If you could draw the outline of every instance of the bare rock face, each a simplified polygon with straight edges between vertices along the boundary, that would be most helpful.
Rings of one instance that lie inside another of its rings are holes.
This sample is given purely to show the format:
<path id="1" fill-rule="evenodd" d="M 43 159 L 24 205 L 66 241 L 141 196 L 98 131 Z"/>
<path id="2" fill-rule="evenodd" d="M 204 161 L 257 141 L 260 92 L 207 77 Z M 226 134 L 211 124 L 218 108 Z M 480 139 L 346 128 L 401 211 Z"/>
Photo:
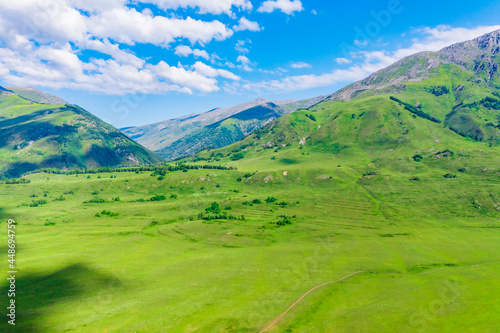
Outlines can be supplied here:
<path id="1" fill-rule="evenodd" d="M 500 29 L 470 41 L 465 42 L 452 45 L 437 52 L 423 52 L 405 58 L 386 68 L 372 74 L 365 79 L 352 84 L 327 97 L 330 100 L 348 101 L 360 95 L 372 95 L 390 92 L 397 92 L 397 85 L 403 82 L 417 82 L 426 79 L 431 75 L 431 71 L 444 64 L 455 64 L 477 74 L 480 80 L 491 80 L 500 74 L 500 66 L 498 57 L 500 54 Z"/>

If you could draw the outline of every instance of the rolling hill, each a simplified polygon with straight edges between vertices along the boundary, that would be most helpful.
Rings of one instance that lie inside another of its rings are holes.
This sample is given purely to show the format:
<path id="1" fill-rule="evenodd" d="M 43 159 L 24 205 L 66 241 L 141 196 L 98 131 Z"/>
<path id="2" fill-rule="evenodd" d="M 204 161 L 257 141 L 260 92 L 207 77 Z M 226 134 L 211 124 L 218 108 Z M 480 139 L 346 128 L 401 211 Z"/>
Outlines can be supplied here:
<path id="1" fill-rule="evenodd" d="M 17 88 L 13 90 L 0 88 L 0 178 L 18 177 L 23 173 L 43 168 L 91 168 L 122 165 L 137 165 L 161 162 L 161 158 L 128 138 L 122 133 L 76 105 L 64 104 L 46 104 L 52 102 L 59 102 L 63 100 L 28 88 Z M 22 92 L 21 96 L 15 92 Z"/>
<path id="2" fill-rule="evenodd" d="M 211 148 L 220 148 L 238 141 L 254 131 L 285 114 L 295 111 L 300 108 L 306 108 L 323 100 L 325 96 L 318 97 L 300 101 L 292 100 L 276 101 L 274 102 L 260 98 L 246 103 L 223 109 L 217 108 L 204 113 L 193 114 L 178 118 L 144 126 L 122 128 L 121 131 L 137 142 L 156 152 L 167 160 L 172 160 L 182 157 L 191 156 L 204 149 Z"/>

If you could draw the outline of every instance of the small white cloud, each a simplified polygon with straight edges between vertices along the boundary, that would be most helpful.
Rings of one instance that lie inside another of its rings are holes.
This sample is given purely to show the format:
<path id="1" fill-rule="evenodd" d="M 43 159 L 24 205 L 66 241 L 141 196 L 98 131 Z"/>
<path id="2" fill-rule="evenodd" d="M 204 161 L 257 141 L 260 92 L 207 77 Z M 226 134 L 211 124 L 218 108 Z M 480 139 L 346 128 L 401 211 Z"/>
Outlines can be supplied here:
<path id="1" fill-rule="evenodd" d="M 317 15 L 317 11 L 313 9 L 312 8 L 311 12 L 313 15 Z"/>
<path id="2" fill-rule="evenodd" d="M 195 71 L 207 77 L 216 77 L 218 76 L 237 81 L 241 79 L 240 77 L 226 70 L 220 69 L 216 69 L 198 61 L 192 66 Z"/>
<path id="3" fill-rule="evenodd" d="M 244 54 L 249 52 L 249 49 L 246 47 L 245 46 L 246 43 L 251 43 L 251 40 L 247 39 L 248 40 L 238 40 L 235 46 L 235 50 L 240 53 Z"/>
<path id="4" fill-rule="evenodd" d="M 209 55 L 205 50 L 193 49 L 192 49 L 188 46 L 184 45 L 180 45 L 176 47 L 174 54 L 175 54 L 182 57 L 186 57 L 190 55 L 203 58 L 207 60 L 211 57 Z"/>
<path id="5" fill-rule="evenodd" d="M 291 63 L 291 67 L 297 69 L 311 68 L 313 66 L 309 64 L 304 62 L 297 62 L 292 64 Z"/>
<path id="6" fill-rule="evenodd" d="M 142 0 L 139 2 L 153 4 L 164 10 L 170 9 L 187 8 L 198 8 L 197 12 L 200 14 L 216 14 L 216 15 L 224 13 L 228 15 L 232 16 L 232 8 L 233 6 L 241 10 L 251 10 L 253 7 L 249 0 Z M 109 1 L 107 0 L 102 2 Z"/>
<path id="7" fill-rule="evenodd" d="M 241 31 L 245 30 L 254 31 L 260 31 L 263 29 L 257 22 L 251 21 L 250 21 L 244 17 L 243 17 L 239 20 L 239 24 L 234 26 L 233 25 L 233 30 L 236 31 Z"/>
<path id="8" fill-rule="evenodd" d="M 337 58 L 336 61 L 339 64 L 344 65 L 342 64 L 347 64 L 352 63 L 352 61 L 348 59 L 344 58 Z"/>
<path id="9" fill-rule="evenodd" d="M 304 9 L 300 0 L 279 0 L 271 1 L 273 0 L 268 0 L 263 2 L 261 6 L 258 8 L 258 12 L 262 12 L 269 13 L 275 10 L 280 10 L 286 14 L 290 15 L 297 11 L 298 13 Z"/>
<path id="10" fill-rule="evenodd" d="M 247 57 L 243 55 L 241 55 L 237 57 L 237 62 L 242 63 L 237 67 L 245 71 L 250 72 L 254 70 L 249 66 L 253 65 L 250 59 Z"/>

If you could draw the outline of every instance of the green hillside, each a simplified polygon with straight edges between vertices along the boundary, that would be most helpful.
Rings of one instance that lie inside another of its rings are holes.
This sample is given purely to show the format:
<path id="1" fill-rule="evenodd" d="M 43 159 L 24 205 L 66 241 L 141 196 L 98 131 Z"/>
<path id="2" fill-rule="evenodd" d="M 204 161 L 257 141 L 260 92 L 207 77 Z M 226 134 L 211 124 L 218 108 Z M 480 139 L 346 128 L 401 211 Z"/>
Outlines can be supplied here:
<path id="1" fill-rule="evenodd" d="M 209 148 L 217 148 L 224 147 L 241 140 L 251 133 L 281 116 L 281 113 L 277 112 L 278 105 L 267 103 L 266 104 L 255 106 L 224 119 L 197 129 L 170 144 L 169 146 L 157 151 L 158 154 L 168 160 L 173 160 L 179 158 L 193 155 L 202 150 Z"/>
<path id="2" fill-rule="evenodd" d="M 300 108 L 312 106 L 325 99 L 326 95 L 299 101 L 288 100 L 273 102 L 261 98 L 245 103 L 223 109 L 217 108 L 204 113 L 190 115 L 153 124 L 143 126 L 122 128 L 123 132 L 132 139 L 157 153 L 167 160 L 173 160 L 183 157 L 192 156 L 204 149 L 225 147 L 242 139 L 254 131 L 283 115 L 295 111 Z"/>
<path id="3" fill-rule="evenodd" d="M 7 91 L 0 99 L 0 160 L 2 161 L 0 169 L 0 178 L 7 178 L 18 177 L 23 173 L 42 168 L 91 168 L 107 166 L 147 164 L 161 162 L 159 157 L 129 139 L 113 127 L 75 105 L 64 104 L 54 105 L 35 103 Z"/>
<path id="4" fill-rule="evenodd" d="M 412 57 L 376 74 L 367 81 L 352 85 L 323 103 L 279 117 L 236 143 L 220 149 L 210 149 L 175 163 L 104 171 L 29 174 L 15 184 L 0 184 L 0 220 L 16 220 L 18 319 L 15 327 L 0 322 L 1 332 L 287 332 L 497 332 L 500 285 L 500 169 L 498 71 L 446 61 L 438 62 L 435 67 L 421 66 L 439 55 L 431 54 L 425 59 L 421 62 Z M 206 125 L 199 138 L 223 135 L 236 139 L 239 124 L 269 117 L 259 109 Z M 19 104 L 19 100 L 12 96 L 0 100 L 26 112 L 25 122 L 51 118 L 45 111 L 49 106 Z M 79 109 L 73 106 L 50 106 L 57 117 L 52 126 L 67 126 L 66 111 L 69 121 Z M 474 56 L 478 45 L 495 46 L 479 41 L 450 49 L 454 55 Z M 2 302 L 7 302 L 8 280 L 1 285 Z M 28 126 L 34 134 L 39 133 L 37 122 Z M 0 259 L 7 263 L 7 250 Z M 370 88 L 362 91 L 355 90 L 363 85 Z M 82 135 L 94 127 L 88 124 Z M 2 223 L 5 236 L 8 223 Z"/>

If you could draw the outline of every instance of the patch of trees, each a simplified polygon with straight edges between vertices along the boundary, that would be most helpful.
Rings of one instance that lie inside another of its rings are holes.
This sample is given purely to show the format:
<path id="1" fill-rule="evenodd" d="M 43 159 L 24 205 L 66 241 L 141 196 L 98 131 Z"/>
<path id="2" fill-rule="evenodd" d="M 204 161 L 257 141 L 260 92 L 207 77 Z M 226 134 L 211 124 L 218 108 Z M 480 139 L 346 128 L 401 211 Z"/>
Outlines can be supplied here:
<path id="1" fill-rule="evenodd" d="M 441 120 L 438 119 L 429 114 L 424 112 L 418 108 L 408 103 L 406 103 L 393 96 L 390 96 L 390 99 L 398 103 L 399 103 L 400 106 L 404 106 L 405 109 L 415 115 L 420 117 L 431 121 L 437 123 L 441 123 Z"/>
<path id="2" fill-rule="evenodd" d="M 156 195 L 152 197 L 151 196 L 150 201 L 163 201 L 167 199 L 168 198 L 164 195 Z"/>
<path id="3" fill-rule="evenodd" d="M 449 174 L 446 174 L 442 177 L 450 179 L 457 178 L 457 176 L 453 174 L 447 173 Z"/>
<path id="4" fill-rule="evenodd" d="M 31 181 L 30 179 L 20 178 L 19 179 L 15 178 L 13 179 L 5 179 L 1 181 L 0 180 L 0 184 L 27 184 L 31 183 Z"/>
<path id="5" fill-rule="evenodd" d="M 293 224 L 292 223 L 292 219 L 297 217 L 295 215 L 292 217 L 291 217 L 284 215 L 280 215 L 279 218 L 279 220 L 274 222 L 271 222 L 271 224 L 275 224 L 276 226 L 280 227 Z"/>
<path id="6" fill-rule="evenodd" d="M 244 154 L 240 152 L 237 153 L 232 155 L 230 159 L 233 161 L 236 161 L 244 158 Z"/>
<path id="7" fill-rule="evenodd" d="M 43 200 L 36 200 L 36 201 L 34 200 L 30 203 L 29 204 L 30 207 L 37 207 L 41 205 L 47 204 L 47 201 L 42 199 Z"/>
<path id="8" fill-rule="evenodd" d="M 312 120 L 312 121 L 316 121 L 316 118 L 311 114 L 306 114 L 306 117 Z"/>
<path id="9" fill-rule="evenodd" d="M 119 213 L 117 212 L 113 212 L 104 210 L 99 213 L 97 213 L 96 212 L 95 217 L 107 216 L 111 217 L 115 217 L 119 215 Z"/>
<path id="10" fill-rule="evenodd" d="M 451 91 L 445 86 L 432 86 L 431 88 L 425 89 L 429 92 L 438 97 L 449 93 Z"/>
<path id="11" fill-rule="evenodd" d="M 173 165 L 155 165 L 131 167 L 106 167 L 91 169 L 75 169 L 67 171 L 54 168 L 45 168 L 25 173 L 25 175 L 40 173 L 55 174 L 69 175 L 90 174 L 109 173 L 132 172 L 140 173 L 141 172 L 153 172 L 152 176 L 165 176 L 167 172 L 181 171 L 186 172 L 189 170 L 212 169 L 221 170 L 236 170 L 236 167 L 227 167 L 219 165 L 189 165 L 180 163 Z M 29 179 L 25 181 L 29 184 Z"/>
<path id="12" fill-rule="evenodd" d="M 205 214 L 203 213 L 199 213 L 198 216 L 198 220 L 221 220 L 219 219 L 226 220 L 245 220 L 245 219 L 244 215 L 236 216 L 232 215 L 228 215 L 226 211 L 233 209 L 229 206 L 225 208 L 223 212 L 218 202 L 213 202 L 209 207 L 205 208 Z"/>
<path id="13" fill-rule="evenodd" d="M 423 156 L 419 154 L 416 154 L 412 157 L 414 161 L 419 162 L 422 160 L 423 160 Z"/>

